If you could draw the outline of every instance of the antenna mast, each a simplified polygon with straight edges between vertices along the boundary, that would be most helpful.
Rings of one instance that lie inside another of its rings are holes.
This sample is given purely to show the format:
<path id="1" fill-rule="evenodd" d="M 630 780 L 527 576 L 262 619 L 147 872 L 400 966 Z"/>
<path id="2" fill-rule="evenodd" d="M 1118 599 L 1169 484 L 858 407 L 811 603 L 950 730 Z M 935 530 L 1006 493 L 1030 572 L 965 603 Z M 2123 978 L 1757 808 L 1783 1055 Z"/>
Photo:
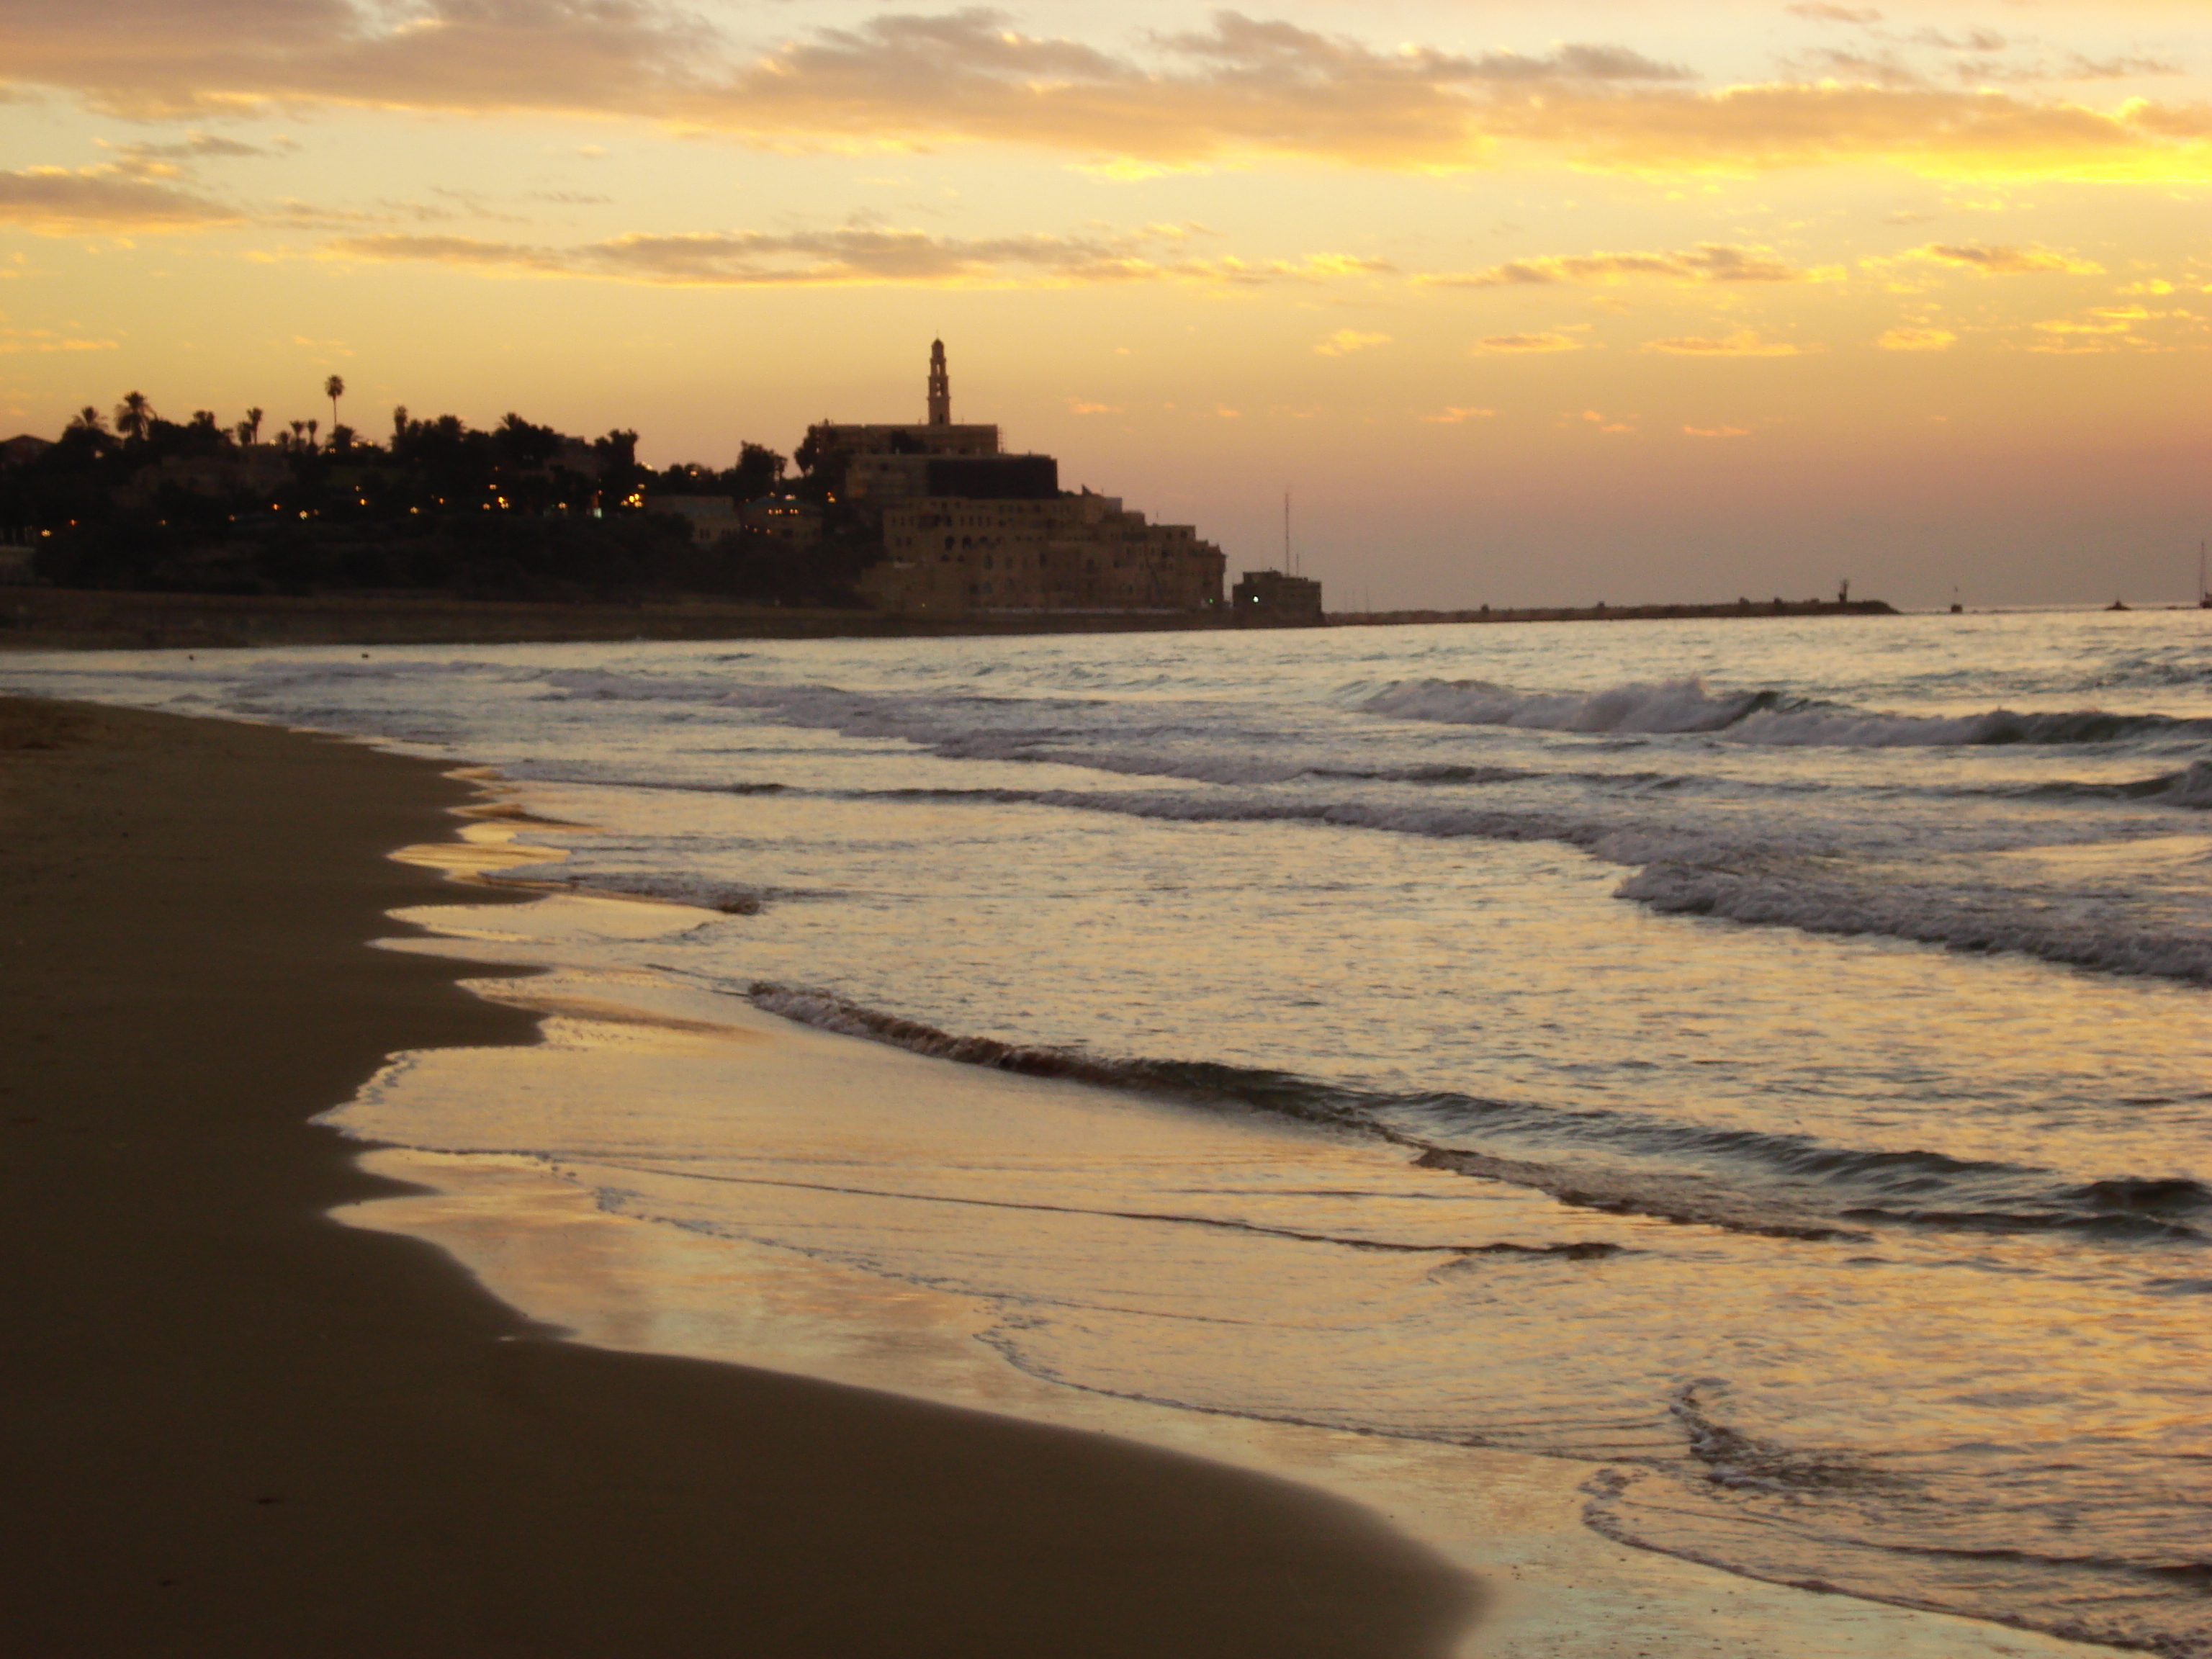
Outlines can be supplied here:
<path id="1" fill-rule="evenodd" d="M 1286 488 L 1284 496 L 1283 520 L 1283 569 L 1285 575 L 1296 574 L 1293 562 L 1291 526 L 1291 491 Z"/>

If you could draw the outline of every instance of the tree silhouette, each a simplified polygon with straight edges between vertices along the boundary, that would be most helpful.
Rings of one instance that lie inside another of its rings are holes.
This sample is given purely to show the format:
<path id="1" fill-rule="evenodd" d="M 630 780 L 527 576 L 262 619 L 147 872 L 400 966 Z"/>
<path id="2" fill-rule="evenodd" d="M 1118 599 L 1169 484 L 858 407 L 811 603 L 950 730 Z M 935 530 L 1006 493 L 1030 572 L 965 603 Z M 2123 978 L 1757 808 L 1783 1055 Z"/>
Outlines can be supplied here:
<path id="1" fill-rule="evenodd" d="M 90 432 L 100 433 L 105 430 L 104 418 L 95 407 L 88 405 L 82 408 L 70 423 L 71 427 Z"/>
<path id="2" fill-rule="evenodd" d="M 345 383 L 341 376 L 334 374 L 326 378 L 323 393 L 331 401 L 333 414 L 333 430 L 339 422 L 339 400 L 345 392 Z"/>
<path id="3" fill-rule="evenodd" d="M 308 447 L 312 450 L 315 446 L 315 440 L 319 429 L 319 419 L 311 418 L 305 422 L 308 442 Z"/>
<path id="4" fill-rule="evenodd" d="M 779 485 L 787 465 L 785 457 L 763 446 L 748 441 L 742 444 L 737 465 L 729 476 L 734 495 L 738 500 L 749 501 L 774 493 Z"/>
<path id="5" fill-rule="evenodd" d="M 407 436 L 409 421 L 407 407 L 404 404 L 396 405 L 392 412 L 393 428 L 393 452 L 396 455 Z"/>
<path id="6" fill-rule="evenodd" d="M 240 426 L 245 434 L 244 441 L 248 446 L 257 442 L 258 434 L 265 413 L 260 407 L 250 407 Z"/>
<path id="7" fill-rule="evenodd" d="M 118 406 L 115 417 L 117 431 L 127 438 L 142 440 L 148 434 L 154 415 L 149 401 L 140 392 L 134 390 L 127 394 Z"/>

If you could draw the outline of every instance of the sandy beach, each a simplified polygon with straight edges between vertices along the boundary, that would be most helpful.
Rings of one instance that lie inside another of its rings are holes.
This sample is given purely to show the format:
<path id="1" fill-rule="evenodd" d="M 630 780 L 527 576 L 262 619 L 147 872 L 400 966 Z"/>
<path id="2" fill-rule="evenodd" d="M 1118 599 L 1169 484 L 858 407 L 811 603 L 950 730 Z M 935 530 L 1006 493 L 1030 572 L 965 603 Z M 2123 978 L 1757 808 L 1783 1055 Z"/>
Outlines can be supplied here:
<path id="1" fill-rule="evenodd" d="M 427 1244 L 332 1221 L 331 1208 L 404 1190 L 356 1166 L 356 1148 L 307 1120 L 345 1099 L 396 1049 L 532 1042 L 535 1018 L 459 989 L 466 963 L 363 946 L 405 930 L 386 913 L 452 893 L 432 872 L 391 861 L 389 849 L 446 836 L 468 790 L 428 764 L 277 730 L 58 704 L 0 703 L 0 848 L 4 848 L 6 1203 L 17 1302 L 0 1393 L 9 1421 L 3 1595 L 10 1648 L 37 1656 L 1089 1655 L 1419 1656 L 1448 1651 L 1478 1611 L 1477 1587 L 1357 1507 L 1288 1483 L 1130 1443 L 760 1370 L 564 1344 L 532 1328 Z"/>

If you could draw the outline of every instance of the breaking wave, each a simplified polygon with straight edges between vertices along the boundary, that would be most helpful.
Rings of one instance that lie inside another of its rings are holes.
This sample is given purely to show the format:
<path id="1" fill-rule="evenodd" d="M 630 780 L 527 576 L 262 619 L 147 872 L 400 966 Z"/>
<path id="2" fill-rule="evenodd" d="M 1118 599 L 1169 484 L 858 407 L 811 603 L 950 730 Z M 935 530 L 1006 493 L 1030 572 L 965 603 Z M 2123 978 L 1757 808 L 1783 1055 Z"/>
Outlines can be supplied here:
<path id="1" fill-rule="evenodd" d="M 1523 692 L 1486 682 L 1426 679 L 1398 683 L 1366 699 L 1361 706 L 1372 714 L 1445 724 L 1498 726 L 1587 733 L 1662 733 L 1717 732 L 1733 726 L 1753 713 L 1775 707 L 1782 694 L 1769 690 L 1713 696 L 1694 678 L 1671 682 L 1627 684 L 1590 694 Z"/>
<path id="2" fill-rule="evenodd" d="M 2002 708 L 1962 716 L 1910 715 L 1864 711 L 1822 704 L 1773 689 L 1716 695 L 1692 678 L 1675 681 L 1629 684 L 1589 694 L 1526 692 L 1485 682 L 1426 679 L 1398 683 L 1365 699 L 1358 707 L 1373 714 L 1444 724 L 1514 727 L 1580 733 L 1714 733 L 1734 742 L 1796 746 L 1895 747 L 2106 743 L 2149 735 L 2212 736 L 2212 720 L 2179 720 L 2160 714 L 2113 714 L 2097 710 L 2026 713 Z"/>

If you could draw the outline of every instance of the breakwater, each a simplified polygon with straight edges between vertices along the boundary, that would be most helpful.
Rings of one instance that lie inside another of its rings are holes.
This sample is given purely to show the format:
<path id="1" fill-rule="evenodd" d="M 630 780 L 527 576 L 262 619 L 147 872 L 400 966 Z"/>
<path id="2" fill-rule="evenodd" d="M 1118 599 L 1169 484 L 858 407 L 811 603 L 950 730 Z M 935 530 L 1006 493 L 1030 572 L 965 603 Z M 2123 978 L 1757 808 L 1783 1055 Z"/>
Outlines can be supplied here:
<path id="1" fill-rule="evenodd" d="M 1652 604 L 1576 607 L 1492 608 L 1453 611 L 1417 610 L 1328 613 L 1325 620 L 1329 626 L 1391 626 L 1416 624 L 1589 622 L 1687 619 L 1714 620 L 1781 617 L 1899 615 L 1894 606 L 1883 600 L 1786 600 L 1777 598 L 1765 600 L 1741 599 L 1723 604 Z"/>

